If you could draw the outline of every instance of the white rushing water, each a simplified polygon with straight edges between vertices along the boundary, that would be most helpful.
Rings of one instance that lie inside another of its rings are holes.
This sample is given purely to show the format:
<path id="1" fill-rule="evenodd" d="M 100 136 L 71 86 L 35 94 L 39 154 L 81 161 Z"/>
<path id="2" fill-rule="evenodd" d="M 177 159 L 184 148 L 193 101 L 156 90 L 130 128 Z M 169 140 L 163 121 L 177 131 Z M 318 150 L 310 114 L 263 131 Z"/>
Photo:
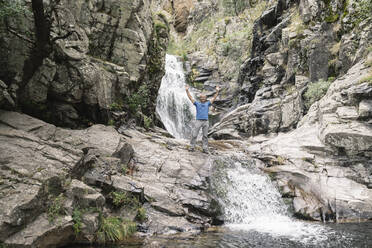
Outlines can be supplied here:
<path id="1" fill-rule="evenodd" d="M 229 228 L 239 230 L 255 231 L 268 234 L 275 237 L 278 236 L 284 237 L 304 243 L 315 244 L 327 240 L 330 235 L 333 231 L 323 225 L 300 221 L 293 218 L 289 214 L 278 190 L 273 184 L 267 175 L 263 173 L 253 165 L 245 165 L 246 162 L 236 158 L 223 158 L 221 157 L 211 178 L 212 189 L 216 195 L 223 210 L 226 224 Z M 187 97 L 185 90 L 185 79 L 182 62 L 179 62 L 175 56 L 170 55 L 166 55 L 166 61 L 165 74 L 162 80 L 158 95 L 156 110 L 161 120 L 168 132 L 178 139 L 185 138 L 189 138 L 191 130 L 192 121 L 195 117 L 195 108 Z"/>
<path id="2" fill-rule="evenodd" d="M 301 221 L 291 218 L 288 212 L 279 192 L 268 177 L 257 169 L 245 167 L 238 162 L 235 162 L 234 166 L 227 168 L 223 173 L 219 172 L 214 184 L 218 185 L 220 202 L 223 207 L 225 220 L 228 227 L 234 230 L 251 230 L 269 234 L 273 236 L 284 236 L 291 239 L 306 243 L 317 243 L 326 240 L 332 230 L 322 225 L 318 224 Z"/>
<path id="3" fill-rule="evenodd" d="M 185 77 L 182 62 L 178 61 L 176 56 L 166 54 L 165 74 L 162 80 L 157 99 L 156 111 L 160 117 L 161 120 L 168 132 L 178 139 L 190 137 L 192 121 L 195 117 L 195 108 L 188 98 L 185 91 Z"/>

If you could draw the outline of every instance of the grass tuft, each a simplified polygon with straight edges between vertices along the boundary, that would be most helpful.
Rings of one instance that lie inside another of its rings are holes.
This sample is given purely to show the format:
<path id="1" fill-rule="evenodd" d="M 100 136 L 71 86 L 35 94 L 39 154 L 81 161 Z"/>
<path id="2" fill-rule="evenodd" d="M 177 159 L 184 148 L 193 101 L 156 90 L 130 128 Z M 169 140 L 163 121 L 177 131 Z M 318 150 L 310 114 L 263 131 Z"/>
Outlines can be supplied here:
<path id="1" fill-rule="evenodd" d="M 111 192 L 110 195 L 112 199 L 112 201 L 115 207 L 129 206 L 130 207 L 135 208 L 139 208 L 140 204 L 140 203 L 137 197 L 133 196 L 130 194 L 126 192 Z"/>
<path id="2" fill-rule="evenodd" d="M 137 220 L 141 222 L 143 222 L 147 219 L 146 214 L 146 209 L 142 207 L 140 207 L 140 209 L 139 207 L 137 211 L 136 220 Z"/>
<path id="3" fill-rule="evenodd" d="M 133 235 L 136 231 L 137 226 L 134 222 L 127 220 L 122 220 L 122 219 L 118 217 L 111 216 L 106 218 L 102 217 L 101 216 L 99 231 L 98 229 L 97 235 L 97 239 L 102 242 L 115 242 L 124 240 L 129 237 Z"/>
<path id="4" fill-rule="evenodd" d="M 63 204 L 65 200 L 65 198 L 63 194 L 61 194 L 54 199 L 53 199 L 49 207 L 47 212 L 48 216 L 48 220 L 51 222 L 53 222 L 60 216 L 64 214 L 64 211 Z"/>

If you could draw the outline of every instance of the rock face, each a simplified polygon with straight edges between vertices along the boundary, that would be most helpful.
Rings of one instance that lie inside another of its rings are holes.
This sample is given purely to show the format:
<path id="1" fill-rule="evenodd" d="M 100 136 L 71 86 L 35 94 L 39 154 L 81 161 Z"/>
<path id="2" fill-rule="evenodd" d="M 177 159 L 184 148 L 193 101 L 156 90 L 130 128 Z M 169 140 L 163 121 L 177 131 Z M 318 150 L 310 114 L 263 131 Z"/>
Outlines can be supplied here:
<path id="1" fill-rule="evenodd" d="M 335 0 L 329 3 L 321 1 L 300 1 L 298 6 L 295 2 L 278 1 L 258 18 L 254 24 L 251 56 L 241 66 L 238 81 L 240 87 L 239 106 L 231 112 L 224 114 L 221 119 L 210 131 L 210 135 L 216 139 L 248 140 L 247 152 L 265 163 L 267 167 L 265 171 L 272 174 L 280 189 L 283 197 L 287 198 L 297 216 L 308 219 L 345 221 L 362 219 L 371 220 L 371 139 L 372 131 L 370 111 L 371 63 L 370 43 L 363 38 L 371 36 L 371 18 L 359 19 L 355 16 L 357 6 L 349 3 L 341 4 Z M 315 85 L 331 84 L 323 99 L 311 105 L 313 102 L 320 99 L 322 89 Z M 309 101 L 308 95 L 313 97 L 315 101 Z"/>
<path id="2" fill-rule="evenodd" d="M 272 138 L 255 136 L 251 140 L 254 145 L 248 147 L 247 151 L 253 156 L 265 162 L 269 167 L 265 169 L 268 173 L 272 173 L 283 195 L 292 201 L 295 213 L 304 218 L 316 220 L 327 220 L 346 221 L 362 219 L 369 220 L 372 216 L 372 166 L 371 162 L 372 140 L 372 127 L 369 100 L 371 96 L 372 86 L 368 83 L 360 83 L 370 72 L 370 68 L 365 66 L 364 61 L 355 65 L 341 78 L 336 80 L 330 87 L 327 93 L 320 101 L 313 104 L 309 111 L 299 123 L 295 130 L 287 133 L 282 133 Z"/>
<path id="3" fill-rule="evenodd" d="M 294 128 L 308 110 L 309 103 L 302 95 L 307 92 L 309 83 L 324 81 L 331 81 L 343 75 L 356 63 L 366 56 L 368 52 L 366 48 L 372 44 L 364 39 L 371 36 L 371 19 L 355 21 L 351 27 L 349 17 L 354 16 L 346 11 L 352 5 L 347 3 L 343 5 L 332 3 L 326 4 L 322 1 L 300 1 L 299 5 L 290 1 L 275 1 L 272 6 L 266 9 L 253 25 L 252 46 L 250 56 L 241 64 L 237 82 L 240 93 L 232 98 L 237 100 L 239 106 L 250 104 L 244 111 L 238 120 L 234 121 L 235 129 L 246 137 L 275 132 L 290 130 Z M 224 135 L 215 133 L 214 139 Z M 346 18 L 338 18 L 341 14 Z M 216 70 L 222 70 L 219 65 Z M 221 114 L 222 118 L 227 114 Z M 357 52 L 358 56 L 353 55 Z"/>
<path id="4" fill-rule="evenodd" d="M 9 17 L 6 22 L 1 23 L 2 32 L 0 50 L 4 52 L 4 56 L 1 62 L 2 68 L 0 76 L 9 89 L 15 89 L 18 94 L 2 97 L 7 99 L 7 103 L 2 101 L 0 106 L 13 105 L 12 100 L 25 112 L 61 126 L 77 127 L 92 122 L 106 123 L 111 117 L 109 110 L 124 110 L 135 113 L 139 105 L 132 96 L 141 86 L 150 102 L 145 106 L 140 106 L 142 112 L 154 112 L 154 100 L 160 84 L 158 78 L 163 76 L 165 49 L 168 39 L 167 21 L 152 14 L 151 1 L 145 0 L 137 1 L 59 1 L 55 3 L 44 3 L 44 11 L 40 17 L 45 20 L 47 27 L 42 27 L 33 21 L 32 11 L 27 12 L 25 16 Z M 46 52 L 41 58 L 33 54 L 39 50 L 40 28 L 47 33 L 47 41 L 42 50 Z M 29 34 L 30 39 L 22 39 L 24 34 Z M 129 105 L 135 103 L 130 110 Z"/>
<path id="5" fill-rule="evenodd" d="M 209 175 L 215 158 L 198 152 L 189 153 L 185 144 L 170 138 L 163 137 L 161 132 L 147 133 L 130 129 L 120 129 L 123 135 L 119 134 L 114 128 L 101 125 L 96 125 L 84 130 L 73 130 L 63 129 L 23 114 L 14 112 L 0 111 L 0 176 L 0 242 L 21 247 L 31 246 L 40 247 L 59 246 L 71 243 L 98 242 L 97 236 L 102 216 L 117 216 L 127 219 L 134 219 L 138 208 L 129 206 L 116 207 L 113 202 L 113 192 L 123 192 L 138 199 L 139 203 L 146 211 L 146 216 L 138 230 L 148 234 L 164 234 L 185 231 L 200 231 L 203 226 L 215 223 L 218 209 L 213 203 L 213 198 L 209 189 Z"/>

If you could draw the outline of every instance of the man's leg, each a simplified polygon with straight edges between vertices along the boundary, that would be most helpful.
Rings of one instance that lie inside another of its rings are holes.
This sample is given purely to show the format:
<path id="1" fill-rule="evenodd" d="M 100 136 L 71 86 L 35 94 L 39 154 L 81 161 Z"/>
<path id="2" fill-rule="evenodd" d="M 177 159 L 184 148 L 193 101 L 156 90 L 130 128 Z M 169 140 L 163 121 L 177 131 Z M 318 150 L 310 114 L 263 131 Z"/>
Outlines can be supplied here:
<path id="1" fill-rule="evenodd" d="M 202 131 L 203 137 L 202 135 L 203 151 L 208 152 L 208 133 L 209 125 L 209 121 L 207 120 L 208 121 L 203 121 Z"/>
<path id="2" fill-rule="evenodd" d="M 191 147 L 190 146 L 191 150 L 193 150 L 195 149 L 195 145 L 197 138 L 199 132 L 201 127 L 202 122 L 197 120 L 195 120 L 194 123 L 194 127 L 192 131 L 191 139 L 190 143 Z"/>

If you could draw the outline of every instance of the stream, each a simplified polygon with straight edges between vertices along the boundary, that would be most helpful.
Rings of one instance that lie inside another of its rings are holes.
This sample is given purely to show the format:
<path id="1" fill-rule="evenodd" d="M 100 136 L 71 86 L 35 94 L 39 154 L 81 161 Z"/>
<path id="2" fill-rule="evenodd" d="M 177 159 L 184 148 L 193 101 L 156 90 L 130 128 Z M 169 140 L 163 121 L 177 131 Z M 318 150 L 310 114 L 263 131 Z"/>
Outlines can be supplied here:
<path id="1" fill-rule="evenodd" d="M 219 204 L 222 208 L 225 225 L 206 232 L 196 236 L 186 236 L 180 235 L 152 238 L 163 247 L 193 247 L 197 248 L 208 247 L 351 247 L 372 247 L 372 223 L 350 223 L 346 224 L 306 222 L 294 218 L 285 205 L 278 190 L 267 175 L 247 161 L 241 161 L 236 158 L 221 158 L 221 163 L 215 165 L 211 179 L 211 188 L 214 194 L 219 200 Z M 182 64 L 175 56 L 167 55 L 166 60 L 166 73 L 162 81 L 157 103 L 157 112 L 168 131 L 176 138 L 185 138 L 189 137 L 190 123 L 196 112 L 188 100 L 185 93 L 185 79 Z M 120 247 L 141 247 L 140 243 L 136 245 Z"/>
<path id="2" fill-rule="evenodd" d="M 284 202 L 276 186 L 267 175 L 245 156 L 241 156 L 237 153 L 226 156 L 217 157 L 210 178 L 210 184 L 211 194 L 218 200 L 218 204 L 221 208 L 221 214 L 225 224 L 219 227 L 211 227 L 201 233 L 181 233 L 170 235 L 162 235 L 144 238 L 132 238 L 119 245 L 112 246 L 108 245 L 97 247 L 134 248 L 146 247 L 187 248 L 241 248 L 264 247 L 327 248 L 372 248 L 372 223 L 325 223 L 305 221 L 294 218 L 288 207 Z M 166 73 L 163 79 L 158 98 L 157 112 L 168 131 L 177 139 L 183 139 L 189 136 L 191 121 L 195 115 L 195 110 L 185 94 L 185 80 L 182 65 L 175 56 L 167 55 L 166 60 Z M 82 246 L 73 246 L 77 248 Z"/>

